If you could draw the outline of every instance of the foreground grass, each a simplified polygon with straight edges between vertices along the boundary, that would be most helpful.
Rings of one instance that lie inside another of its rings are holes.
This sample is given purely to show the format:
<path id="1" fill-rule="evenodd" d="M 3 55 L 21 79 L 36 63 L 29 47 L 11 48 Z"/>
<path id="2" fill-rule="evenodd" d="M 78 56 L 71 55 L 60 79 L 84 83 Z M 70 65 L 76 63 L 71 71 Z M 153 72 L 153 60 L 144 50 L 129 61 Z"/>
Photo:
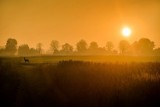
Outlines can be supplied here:
<path id="1" fill-rule="evenodd" d="M 160 63 L 156 62 L 152 62 L 118 63 L 106 63 L 75 61 L 70 60 L 68 61 L 61 61 L 56 64 L 43 63 L 35 64 L 30 64 L 20 63 L 14 60 L 6 61 L 0 61 L 0 89 L 1 105 L 9 107 L 9 106 L 14 107 L 74 107 L 136 107 L 144 107 L 148 106 L 153 107 L 160 103 Z"/>

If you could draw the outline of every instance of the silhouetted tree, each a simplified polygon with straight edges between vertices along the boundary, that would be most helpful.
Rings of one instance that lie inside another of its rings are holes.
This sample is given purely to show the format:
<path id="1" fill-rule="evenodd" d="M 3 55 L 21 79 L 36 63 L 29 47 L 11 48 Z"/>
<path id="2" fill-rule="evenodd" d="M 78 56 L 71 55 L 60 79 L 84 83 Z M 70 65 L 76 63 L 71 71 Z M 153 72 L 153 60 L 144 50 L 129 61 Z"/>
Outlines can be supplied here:
<path id="1" fill-rule="evenodd" d="M 34 55 L 32 56 L 37 55 L 39 54 L 39 51 L 34 48 L 30 48 L 30 55 Z"/>
<path id="2" fill-rule="evenodd" d="M 94 41 L 90 43 L 89 49 L 92 50 L 97 50 L 98 49 L 98 45 L 96 41 L 95 43 Z"/>
<path id="3" fill-rule="evenodd" d="M 118 53 L 118 51 L 117 50 L 113 50 L 112 54 L 115 55 L 119 54 Z"/>
<path id="4" fill-rule="evenodd" d="M 0 55 L 5 55 L 5 48 L 0 48 Z"/>
<path id="5" fill-rule="evenodd" d="M 85 40 L 80 40 L 76 45 L 78 52 L 83 52 L 87 50 L 87 44 Z"/>
<path id="6" fill-rule="evenodd" d="M 131 44 L 130 48 L 132 55 L 138 55 L 137 51 L 138 47 L 138 42 L 136 41 L 132 44 Z"/>
<path id="7" fill-rule="evenodd" d="M 24 45 L 20 45 L 18 49 L 18 55 L 24 56 L 29 55 L 30 51 L 29 46 L 26 44 L 22 44 Z"/>
<path id="8" fill-rule="evenodd" d="M 55 40 L 52 40 L 50 45 L 51 47 L 51 51 L 52 49 L 53 53 L 57 53 L 59 48 L 59 42 Z"/>
<path id="9" fill-rule="evenodd" d="M 126 54 L 129 47 L 130 46 L 128 41 L 124 40 L 121 40 L 119 44 L 120 53 L 122 54 Z"/>
<path id="10" fill-rule="evenodd" d="M 6 54 L 13 55 L 16 53 L 17 49 L 17 40 L 15 39 L 9 38 L 7 41 L 5 48 L 5 51 L 8 53 Z"/>
<path id="11" fill-rule="evenodd" d="M 136 48 L 138 52 L 142 55 L 146 55 L 151 54 L 153 53 L 153 49 L 155 45 L 153 44 L 155 43 L 147 38 L 141 38 L 138 42 Z"/>
<path id="12" fill-rule="evenodd" d="M 61 52 L 67 54 L 71 53 L 72 51 L 73 53 L 73 48 L 70 44 L 66 43 L 62 45 L 62 49 Z"/>
<path id="13" fill-rule="evenodd" d="M 42 52 L 42 43 L 38 43 L 37 46 L 37 50 L 39 53 L 40 55 Z"/>
<path id="14" fill-rule="evenodd" d="M 154 55 L 160 56 L 160 48 L 156 48 L 155 50 L 154 48 Z"/>
<path id="15" fill-rule="evenodd" d="M 110 41 L 109 40 L 106 44 L 107 51 L 111 52 L 114 46 L 112 42 Z"/>
<path id="16" fill-rule="evenodd" d="M 83 52 L 87 50 L 87 42 L 84 40 L 80 40 L 76 45 L 78 52 Z"/>

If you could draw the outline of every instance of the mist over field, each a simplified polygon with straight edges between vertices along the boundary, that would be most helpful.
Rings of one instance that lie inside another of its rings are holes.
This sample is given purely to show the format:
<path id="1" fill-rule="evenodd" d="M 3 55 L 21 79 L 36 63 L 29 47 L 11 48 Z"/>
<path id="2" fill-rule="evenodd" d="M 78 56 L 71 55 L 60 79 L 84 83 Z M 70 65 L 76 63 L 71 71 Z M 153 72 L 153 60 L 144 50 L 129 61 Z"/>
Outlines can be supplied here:
<path id="1" fill-rule="evenodd" d="M 48 54 L 43 53 L 41 43 L 38 44 L 36 49 L 31 48 L 27 45 L 22 45 L 17 48 L 17 41 L 14 39 L 8 39 L 5 48 L 1 49 L 0 58 L 0 89 L 1 87 L 0 95 L 0 99 L 3 99 L 0 102 L 1 106 L 14 107 L 76 107 L 107 107 L 105 106 L 114 107 L 145 107 L 154 107 L 158 105 L 160 101 L 160 63 L 159 48 L 154 48 L 154 43 L 148 39 L 144 38 L 134 44 L 135 48 L 130 48 L 134 45 L 130 45 L 126 40 L 121 41 L 119 45 L 119 52 L 113 50 L 113 46 L 111 42 L 107 42 L 106 48 L 102 48 L 98 47 L 96 43 L 92 42 L 89 47 L 86 46 L 86 42 L 83 40 L 77 43 L 77 50 L 73 50 L 72 46 L 68 44 L 64 44 L 60 50 L 58 47 L 58 41 L 53 41 L 51 45 L 52 47 L 52 53 Z M 132 51 L 129 49 L 133 49 Z"/>
<path id="2" fill-rule="evenodd" d="M 0 107 L 158 107 L 160 104 L 160 31 L 160 0 L 0 0 Z"/>
<path id="3" fill-rule="evenodd" d="M 117 46 L 120 40 L 124 39 L 121 33 L 121 28 L 128 26 L 132 31 L 132 35 L 127 39 L 131 43 L 138 40 L 143 37 L 148 38 L 156 42 L 156 46 L 160 46 L 159 39 L 160 41 L 160 20 L 159 22 L 160 16 L 159 17 L 160 9 L 160 0 L 66 0 L 20 0 L 0 0 L 0 12 L 1 16 L 0 21 L 0 46 L 3 46 L 8 38 L 15 38 L 21 44 L 28 43 L 30 47 L 35 47 L 38 42 L 44 43 L 44 48 L 47 49 L 50 47 L 50 42 L 52 39 L 60 41 L 60 43 L 69 43 L 74 46 L 80 39 L 84 39 L 88 42 L 96 41 L 100 46 L 104 46 L 107 41 L 111 41 Z"/>
<path id="4" fill-rule="evenodd" d="M 17 40 L 13 38 L 8 38 L 5 45 L 1 47 L 0 48 L 0 56 L 4 57 L 7 56 L 11 57 L 18 56 L 24 57 L 33 56 L 98 56 L 142 56 L 159 56 L 160 54 L 160 47 L 155 46 L 155 42 L 147 38 L 142 38 L 137 41 L 135 41 L 132 43 L 125 39 L 120 41 L 119 40 L 118 49 L 114 48 L 116 47 L 113 43 L 112 41 L 107 41 L 105 46 L 99 46 L 99 44 L 97 42 L 93 41 L 89 43 L 82 39 L 77 42 L 75 46 L 73 46 L 69 43 L 65 43 L 61 45 L 60 46 L 60 42 L 56 40 L 51 40 L 50 44 L 50 48 L 48 50 L 44 50 L 43 45 L 42 43 L 38 43 L 36 46 L 36 48 L 31 47 L 27 44 L 26 43 L 19 45 Z M 130 30 L 127 28 L 126 27 L 122 33 L 126 36 L 126 37 L 130 35 Z"/>

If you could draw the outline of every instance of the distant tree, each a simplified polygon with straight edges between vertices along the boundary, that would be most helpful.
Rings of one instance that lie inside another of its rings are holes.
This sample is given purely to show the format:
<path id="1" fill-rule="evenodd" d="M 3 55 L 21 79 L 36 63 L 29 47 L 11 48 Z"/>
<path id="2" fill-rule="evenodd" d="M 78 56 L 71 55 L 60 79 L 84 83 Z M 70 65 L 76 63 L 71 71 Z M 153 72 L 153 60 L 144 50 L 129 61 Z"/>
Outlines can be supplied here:
<path id="1" fill-rule="evenodd" d="M 5 55 L 5 48 L 0 48 L 0 55 Z"/>
<path id="2" fill-rule="evenodd" d="M 139 42 L 136 41 L 134 42 L 130 45 L 130 51 L 131 55 L 136 55 L 137 56 L 138 55 L 137 50 L 137 45 L 138 47 L 137 43 Z"/>
<path id="3" fill-rule="evenodd" d="M 160 48 L 156 48 L 155 50 L 154 48 L 154 55 L 159 56 L 160 56 Z"/>
<path id="4" fill-rule="evenodd" d="M 39 51 L 38 50 L 34 48 L 30 48 L 30 55 L 35 56 L 33 55 L 38 55 L 39 53 Z"/>
<path id="5" fill-rule="evenodd" d="M 26 44 L 22 44 L 24 45 L 20 45 L 18 48 L 18 55 L 23 56 L 29 55 L 30 51 L 29 46 Z"/>
<path id="6" fill-rule="evenodd" d="M 141 38 L 138 42 L 136 48 L 139 53 L 144 55 L 148 54 L 152 54 L 153 52 L 154 46 L 155 46 L 154 42 L 147 38 Z"/>
<path id="7" fill-rule="evenodd" d="M 38 43 L 37 46 L 37 50 L 39 53 L 40 55 L 42 52 L 42 43 Z"/>
<path id="8" fill-rule="evenodd" d="M 98 49 L 98 45 L 96 41 L 95 43 L 94 41 L 90 43 L 89 49 L 92 50 L 97 50 Z"/>
<path id="9" fill-rule="evenodd" d="M 62 49 L 61 52 L 64 53 L 69 53 L 73 52 L 73 48 L 70 44 L 66 43 L 62 45 Z"/>
<path id="10" fill-rule="evenodd" d="M 8 53 L 6 54 L 13 55 L 16 53 L 17 49 L 17 40 L 15 39 L 9 38 L 7 41 L 5 48 L 5 51 Z"/>
<path id="11" fill-rule="evenodd" d="M 107 51 L 111 52 L 114 46 L 112 42 L 110 41 L 109 40 L 106 44 Z"/>
<path id="12" fill-rule="evenodd" d="M 80 40 L 76 45 L 78 52 L 83 52 L 87 50 L 87 44 L 85 40 Z"/>
<path id="13" fill-rule="evenodd" d="M 120 53 L 123 54 L 127 53 L 127 49 L 128 51 L 130 44 L 129 46 L 129 42 L 125 40 L 121 40 L 119 44 Z"/>
<path id="14" fill-rule="evenodd" d="M 116 55 L 118 54 L 118 51 L 117 50 L 113 50 L 113 53 L 111 54 Z"/>
<path id="15" fill-rule="evenodd" d="M 51 51 L 52 49 L 53 53 L 57 53 L 59 48 L 59 42 L 55 40 L 52 40 L 50 45 L 51 47 Z"/>

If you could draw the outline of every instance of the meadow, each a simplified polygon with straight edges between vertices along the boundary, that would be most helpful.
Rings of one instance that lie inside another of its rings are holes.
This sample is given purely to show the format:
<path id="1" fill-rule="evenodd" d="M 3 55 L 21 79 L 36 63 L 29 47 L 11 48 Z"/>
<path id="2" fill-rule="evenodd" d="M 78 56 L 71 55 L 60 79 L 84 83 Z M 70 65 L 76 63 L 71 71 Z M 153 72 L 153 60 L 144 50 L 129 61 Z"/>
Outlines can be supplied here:
<path id="1" fill-rule="evenodd" d="M 112 63 L 116 63 L 116 62 L 120 63 L 122 62 L 126 63 L 130 62 L 128 63 L 135 62 L 160 62 L 160 56 L 128 56 L 124 55 L 126 56 L 118 55 L 96 55 L 98 56 L 94 55 L 83 55 L 85 56 L 81 55 L 82 56 L 78 55 L 77 56 L 75 55 L 71 56 L 69 55 L 63 56 L 57 55 L 59 56 L 50 56 L 45 55 L 41 56 L 31 56 L 25 57 L 30 60 L 30 64 L 48 63 L 58 63 L 60 61 L 66 61 L 71 60 L 76 61 L 95 62 L 106 63 L 104 62 L 109 63 L 107 62 Z M 0 57 L 0 61 L 3 62 L 7 61 L 17 63 L 24 63 L 24 57 L 18 56 L 20 57 L 15 56 L 17 57 Z"/>
<path id="2" fill-rule="evenodd" d="M 160 104 L 160 61 L 159 57 L 151 57 L 147 56 L 143 57 L 119 56 L 39 56 L 35 57 L 27 57 L 30 61 L 29 63 L 25 63 L 22 57 L 0 57 L 0 97 L 1 101 L 0 106 L 3 107 L 155 107 Z"/>

